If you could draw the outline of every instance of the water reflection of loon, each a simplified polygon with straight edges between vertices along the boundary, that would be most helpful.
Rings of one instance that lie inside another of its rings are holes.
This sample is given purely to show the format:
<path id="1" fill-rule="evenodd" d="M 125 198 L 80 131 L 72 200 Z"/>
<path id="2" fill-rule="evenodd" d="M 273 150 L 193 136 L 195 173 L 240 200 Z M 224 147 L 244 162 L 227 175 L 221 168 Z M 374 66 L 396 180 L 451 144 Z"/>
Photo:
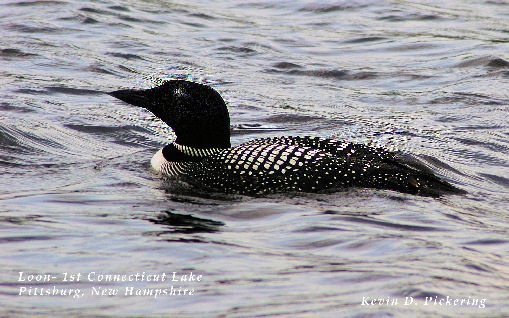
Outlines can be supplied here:
<path id="1" fill-rule="evenodd" d="M 180 80 L 171 80 L 157 87 L 144 90 L 119 90 L 109 94 L 130 104 L 146 108 L 172 128 L 177 136 L 175 141 L 158 151 L 151 160 L 152 167 L 168 176 L 184 181 L 194 186 L 213 191 L 244 194 L 260 194 L 276 192 L 321 192 L 338 190 L 350 187 L 359 187 L 385 189 L 426 196 L 438 196 L 445 193 L 464 193 L 435 175 L 432 171 L 410 155 L 388 151 L 363 145 L 316 137 L 278 137 L 258 139 L 233 147 L 230 144 L 230 120 L 225 102 L 215 90 L 203 84 Z"/>

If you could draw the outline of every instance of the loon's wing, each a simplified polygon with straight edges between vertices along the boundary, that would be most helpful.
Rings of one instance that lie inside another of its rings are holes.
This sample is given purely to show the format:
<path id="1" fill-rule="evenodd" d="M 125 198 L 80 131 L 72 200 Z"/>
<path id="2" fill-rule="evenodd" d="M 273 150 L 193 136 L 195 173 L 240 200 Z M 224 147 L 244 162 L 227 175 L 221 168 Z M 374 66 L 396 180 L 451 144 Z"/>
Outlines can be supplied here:
<path id="1" fill-rule="evenodd" d="M 391 152 L 381 148 L 376 148 L 365 145 L 339 141 L 339 140 L 307 136 L 303 137 L 280 137 L 285 142 L 316 148 L 327 152 L 334 156 L 338 156 L 339 160 L 343 159 L 350 163 L 348 166 L 360 167 L 362 177 L 355 180 L 355 186 L 373 188 L 395 190 L 401 192 L 435 197 L 445 193 L 465 194 L 466 192 L 454 186 L 437 176 L 435 172 L 415 157 L 402 152 Z"/>
<path id="2" fill-rule="evenodd" d="M 359 144 L 321 137 L 303 136 L 285 136 L 281 137 L 273 137 L 258 139 L 248 142 L 248 144 L 257 144 L 261 145 L 280 144 L 291 145 L 303 147 L 307 147 L 323 151 L 335 156 L 351 161 L 373 162 L 384 163 L 397 166 L 406 167 L 409 171 L 413 170 L 417 171 L 421 174 L 427 174 L 434 175 L 434 171 L 432 170 L 419 160 L 411 155 L 400 152 L 391 152 L 381 148 L 371 147 L 363 144 Z"/>

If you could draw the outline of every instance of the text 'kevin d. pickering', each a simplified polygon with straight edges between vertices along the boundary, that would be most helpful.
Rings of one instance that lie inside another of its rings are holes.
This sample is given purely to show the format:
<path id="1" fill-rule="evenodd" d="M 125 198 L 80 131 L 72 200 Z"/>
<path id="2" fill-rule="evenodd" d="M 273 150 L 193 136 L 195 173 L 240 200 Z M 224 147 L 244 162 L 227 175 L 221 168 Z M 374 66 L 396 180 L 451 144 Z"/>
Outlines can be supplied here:
<path id="1" fill-rule="evenodd" d="M 409 296 L 404 298 L 386 297 L 362 297 L 361 306 L 374 306 L 372 307 L 380 306 L 390 307 L 403 306 L 425 306 L 448 307 L 467 307 L 486 308 L 486 298 L 471 298 L 473 297 L 460 298 L 448 296 L 427 296 L 421 299 L 416 298 Z"/>

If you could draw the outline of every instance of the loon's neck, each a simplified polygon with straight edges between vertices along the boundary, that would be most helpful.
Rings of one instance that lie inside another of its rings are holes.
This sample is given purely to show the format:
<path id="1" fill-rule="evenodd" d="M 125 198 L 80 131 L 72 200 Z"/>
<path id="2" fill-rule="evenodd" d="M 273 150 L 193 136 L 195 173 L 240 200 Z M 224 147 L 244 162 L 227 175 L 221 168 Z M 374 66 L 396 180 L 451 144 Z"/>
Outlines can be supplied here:
<path id="1" fill-rule="evenodd" d="M 151 165 L 156 171 L 165 172 L 170 175 L 173 175 L 179 165 L 188 163 L 201 161 L 204 158 L 228 148 L 197 148 L 181 145 L 175 142 L 173 142 L 160 149 L 151 159 Z"/>

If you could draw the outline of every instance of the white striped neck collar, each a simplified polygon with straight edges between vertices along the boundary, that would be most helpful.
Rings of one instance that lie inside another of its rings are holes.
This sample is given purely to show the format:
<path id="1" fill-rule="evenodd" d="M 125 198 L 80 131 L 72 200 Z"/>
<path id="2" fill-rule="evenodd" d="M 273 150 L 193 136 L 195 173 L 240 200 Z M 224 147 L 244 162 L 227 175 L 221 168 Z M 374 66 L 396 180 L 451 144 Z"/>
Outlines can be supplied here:
<path id="1" fill-rule="evenodd" d="M 225 149 L 226 148 L 197 148 L 184 145 L 181 145 L 173 141 L 172 145 L 179 151 L 189 156 L 202 157 L 208 156 L 221 151 Z"/>

